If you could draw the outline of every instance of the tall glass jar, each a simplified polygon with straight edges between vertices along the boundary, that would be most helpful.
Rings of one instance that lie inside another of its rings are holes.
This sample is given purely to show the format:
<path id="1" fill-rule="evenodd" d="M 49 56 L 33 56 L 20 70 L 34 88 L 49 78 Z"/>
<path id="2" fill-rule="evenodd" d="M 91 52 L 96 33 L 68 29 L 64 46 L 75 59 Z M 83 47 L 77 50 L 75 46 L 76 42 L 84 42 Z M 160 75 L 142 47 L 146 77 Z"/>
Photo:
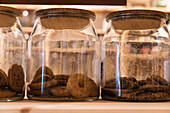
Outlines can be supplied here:
<path id="1" fill-rule="evenodd" d="M 14 101 L 23 99 L 25 90 L 24 91 L 25 81 L 25 66 L 26 62 L 25 57 L 25 42 L 26 44 L 25 40 L 20 23 L 19 18 L 21 15 L 21 11 L 20 11 L 17 9 L 12 8 L 8 7 L 0 6 L 0 52 L 1 50 L 0 59 L 0 101 Z"/>
<path id="2" fill-rule="evenodd" d="M 168 15 L 167 25 L 169 33 L 170 33 L 170 13 L 167 13 Z"/>
<path id="3" fill-rule="evenodd" d="M 126 10 L 120 11 L 109 13 L 106 18 L 108 25 L 104 38 L 102 42 L 102 60 L 104 64 L 104 72 L 102 88 L 102 98 L 109 100 L 134 101 L 167 101 L 169 97 L 169 92 L 170 90 L 168 84 L 170 84 L 169 77 L 169 69 L 168 64 L 170 60 L 170 39 L 167 28 L 166 23 L 167 15 L 163 12 L 151 10 Z"/>
<path id="4" fill-rule="evenodd" d="M 68 8 L 56 8 L 52 9 L 48 9 L 40 10 L 36 12 L 36 20 L 32 34 L 29 40 L 29 59 L 30 63 L 29 68 L 30 69 L 29 74 L 30 79 L 28 87 L 28 99 L 41 100 L 64 101 L 89 101 L 98 99 L 100 72 L 98 67 L 100 66 L 99 57 L 98 53 L 96 50 L 97 46 L 99 46 L 97 37 L 93 23 L 95 19 L 95 15 L 93 12 L 85 10 Z"/>

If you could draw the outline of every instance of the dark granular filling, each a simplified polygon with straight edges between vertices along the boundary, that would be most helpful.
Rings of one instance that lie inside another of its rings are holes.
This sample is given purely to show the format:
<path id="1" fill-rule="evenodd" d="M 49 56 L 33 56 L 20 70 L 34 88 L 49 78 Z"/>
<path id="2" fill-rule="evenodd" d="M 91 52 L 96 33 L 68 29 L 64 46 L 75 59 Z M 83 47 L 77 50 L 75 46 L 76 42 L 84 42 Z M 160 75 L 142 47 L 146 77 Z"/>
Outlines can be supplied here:
<path id="1" fill-rule="evenodd" d="M 131 77 L 121 77 L 120 80 L 120 90 L 118 89 L 116 89 L 117 84 L 116 83 L 116 79 L 113 79 L 107 82 L 106 83 L 105 87 L 102 90 L 102 98 L 104 99 L 113 100 L 138 101 L 163 101 L 168 100 L 170 93 L 168 89 L 169 89 L 169 86 L 166 80 L 159 76 L 153 76 L 149 77 L 145 80 L 138 80 L 138 82 L 135 78 Z"/>

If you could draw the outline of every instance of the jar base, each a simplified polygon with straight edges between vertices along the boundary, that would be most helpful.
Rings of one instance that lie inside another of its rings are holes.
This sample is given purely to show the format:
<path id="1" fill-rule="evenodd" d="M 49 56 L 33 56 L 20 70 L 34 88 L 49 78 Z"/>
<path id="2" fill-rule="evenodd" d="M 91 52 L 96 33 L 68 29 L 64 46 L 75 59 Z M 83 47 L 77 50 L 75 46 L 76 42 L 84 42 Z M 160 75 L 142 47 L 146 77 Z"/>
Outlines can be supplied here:
<path id="1" fill-rule="evenodd" d="M 164 99 L 153 99 L 147 100 L 133 99 L 122 99 L 119 97 L 103 96 L 102 99 L 103 100 L 115 101 L 128 102 L 163 102 L 170 101 L 170 98 Z"/>
<path id="2" fill-rule="evenodd" d="M 65 102 L 80 102 L 89 101 L 93 101 L 98 100 L 98 97 L 94 97 L 80 98 L 66 97 L 55 97 L 43 96 L 39 97 L 41 96 L 36 96 L 28 95 L 28 99 L 32 100 L 43 101 L 50 101 Z"/>
<path id="3" fill-rule="evenodd" d="M 22 95 L 13 97 L 0 98 L 0 102 L 9 102 L 16 101 L 23 100 L 24 96 L 25 95 L 20 96 Z"/>

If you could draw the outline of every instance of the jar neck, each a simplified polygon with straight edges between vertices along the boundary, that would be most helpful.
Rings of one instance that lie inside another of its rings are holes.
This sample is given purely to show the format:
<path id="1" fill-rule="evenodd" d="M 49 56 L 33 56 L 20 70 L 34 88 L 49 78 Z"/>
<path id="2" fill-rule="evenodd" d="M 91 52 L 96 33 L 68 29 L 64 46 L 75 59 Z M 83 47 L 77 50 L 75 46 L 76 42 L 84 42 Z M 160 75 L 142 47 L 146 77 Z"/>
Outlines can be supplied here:
<path id="1" fill-rule="evenodd" d="M 127 13 L 123 14 L 117 15 L 107 17 L 107 20 L 111 20 L 109 19 L 114 20 L 122 20 L 135 18 L 136 19 L 159 19 L 159 20 L 163 19 L 167 20 L 167 18 L 161 15 L 157 14 L 143 13 L 128 13 L 126 14 Z"/>
<path id="2" fill-rule="evenodd" d="M 8 10 L 0 10 L 0 14 L 5 15 L 11 16 L 17 18 L 15 17 L 20 17 L 22 15 L 15 12 Z"/>
<path id="3" fill-rule="evenodd" d="M 79 13 L 75 13 L 63 12 L 59 13 L 59 12 L 56 13 L 52 12 L 50 13 L 49 11 L 48 13 L 44 13 L 36 15 L 35 17 L 38 18 L 50 18 L 53 17 L 53 18 L 57 17 L 55 18 L 59 17 L 63 17 L 68 18 L 66 17 L 70 18 L 68 17 L 77 18 L 81 18 L 90 19 L 90 15 L 84 13 L 84 14 Z"/>
<path id="4" fill-rule="evenodd" d="M 60 14 L 62 15 L 56 14 L 48 14 L 44 15 L 38 16 L 38 20 L 40 21 L 41 25 L 47 29 L 63 30 L 65 29 L 74 30 L 84 29 L 91 23 L 91 19 L 87 17 L 83 17 L 79 15 L 66 15 Z"/>
<path id="5" fill-rule="evenodd" d="M 4 11 L 0 10 L 0 28 L 8 27 L 12 27 L 16 22 L 19 23 L 17 22 L 18 18 L 17 15 L 14 13 Z"/>
<path id="6" fill-rule="evenodd" d="M 117 30 L 142 30 L 157 29 L 161 28 L 161 27 L 166 25 L 166 20 L 165 18 L 155 17 L 135 17 L 132 16 L 128 17 L 121 17 L 111 18 L 109 21 L 109 22 L 114 29 Z"/>

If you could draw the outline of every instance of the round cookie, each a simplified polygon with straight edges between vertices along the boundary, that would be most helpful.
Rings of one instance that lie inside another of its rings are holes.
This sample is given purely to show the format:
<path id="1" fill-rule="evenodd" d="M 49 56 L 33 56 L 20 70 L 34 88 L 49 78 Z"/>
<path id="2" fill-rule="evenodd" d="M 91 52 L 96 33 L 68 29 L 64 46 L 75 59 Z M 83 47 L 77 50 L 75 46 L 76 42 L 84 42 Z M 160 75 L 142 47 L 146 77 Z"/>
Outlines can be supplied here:
<path id="1" fill-rule="evenodd" d="M 59 85 L 66 86 L 67 84 L 67 80 L 68 82 L 69 75 L 55 75 L 54 77 L 54 81 L 55 79 L 57 81 L 57 85 Z"/>
<path id="2" fill-rule="evenodd" d="M 66 87 L 67 86 L 56 86 L 52 88 L 51 89 L 51 93 L 53 96 L 62 97 L 66 97 L 71 96 L 69 92 Z"/>
<path id="3" fill-rule="evenodd" d="M 8 83 L 8 79 L 6 74 L 1 68 L 0 71 L 0 88 L 4 88 Z"/>
<path id="4" fill-rule="evenodd" d="M 78 98 L 82 98 L 91 96 L 93 92 L 92 88 L 97 86 L 92 86 L 96 83 L 92 83 L 95 82 L 88 77 L 83 74 L 74 74 L 70 76 L 67 83 L 67 88 L 71 94 L 73 96 Z"/>
<path id="5" fill-rule="evenodd" d="M 0 98 L 12 97 L 16 96 L 16 92 L 10 90 L 4 89 L 6 90 L 0 90 Z"/>
<path id="6" fill-rule="evenodd" d="M 91 86 L 90 84 L 89 87 L 91 90 L 90 98 L 91 97 L 95 97 L 99 96 L 99 90 L 95 82 L 91 79 L 90 78 L 90 82 Z"/>
<path id="7" fill-rule="evenodd" d="M 51 76 L 53 79 L 54 75 L 53 72 L 49 67 L 45 66 L 42 67 L 42 66 L 38 68 L 34 76 L 34 78 L 37 77 L 37 76 L 42 74 L 42 69 L 44 69 L 43 71 L 43 75 L 44 74 Z"/>
<path id="8" fill-rule="evenodd" d="M 45 95 L 51 94 L 50 93 L 50 88 L 47 88 L 42 90 L 38 90 L 30 89 L 28 92 L 28 94 L 36 96 Z"/>
<path id="9" fill-rule="evenodd" d="M 53 80 L 52 81 L 48 81 L 41 83 L 42 82 L 38 83 L 32 83 L 28 85 L 30 89 L 39 89 L 37 90 L 48 88 L 56 85 L 57 83 L 57 81 Z"/>
<path id="10" fill-rule="evenodd" d="M 9 70 L 8 71 L 8 79 L 9 87 L 13 90 L 17 92 L 22 92 L 23 91 L 24 83 L 24 72 L 22 67 L 20 66 L 22 65 L 13 64 Z"/>
<path id="11" fill-rule="evenodd" d="M 34 78 L 31 83 L 38 83 L 43 81 L 43 82 L 52 80 L 52 77 L 48 75 L 44 74 L 43 75 L 41 74 L 39 75 L 38 75 L 35 77 Z"/>

